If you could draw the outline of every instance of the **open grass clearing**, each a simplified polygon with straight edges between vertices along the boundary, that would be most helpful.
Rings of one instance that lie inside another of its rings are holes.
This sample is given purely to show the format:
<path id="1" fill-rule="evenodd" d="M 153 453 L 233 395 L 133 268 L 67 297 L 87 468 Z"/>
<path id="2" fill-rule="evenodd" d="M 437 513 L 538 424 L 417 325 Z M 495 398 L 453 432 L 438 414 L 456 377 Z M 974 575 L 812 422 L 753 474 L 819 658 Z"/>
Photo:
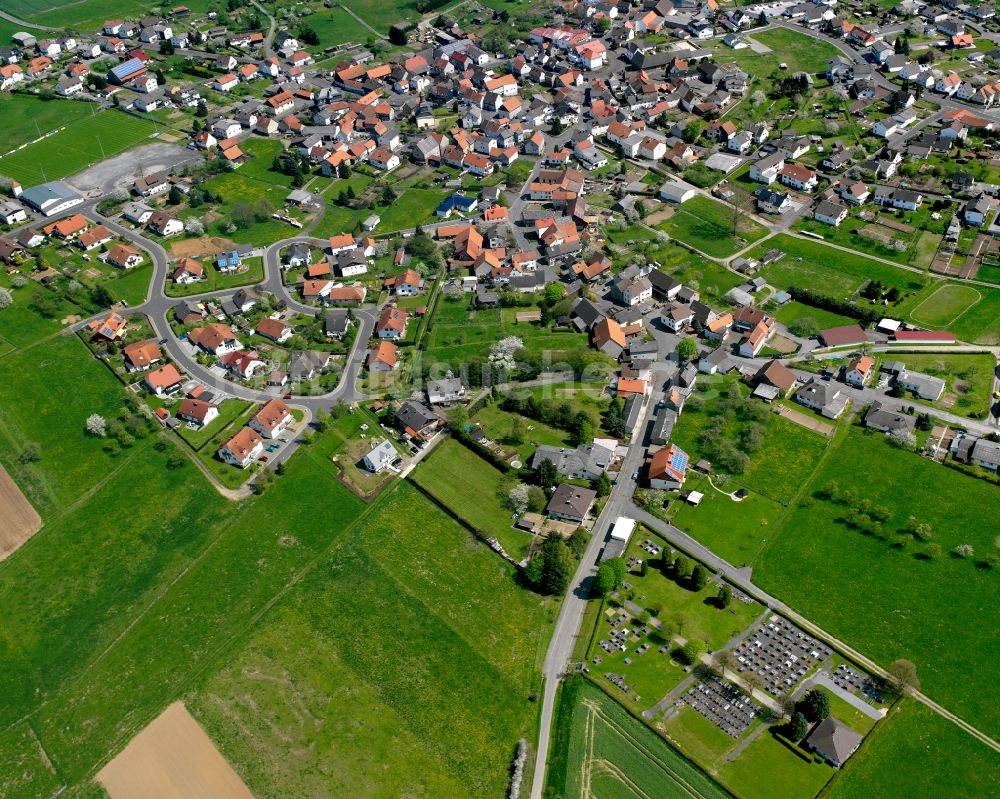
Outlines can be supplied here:
<path id="1" fill-rule="evenodd" d="M 532 454 L 539 445 L 568 446 L 571 436 L 566 432 L 540 421 L 523 417 L 504 410 L 495 405 L 487 404 L 470 421 L 480 424 L 488 437 L 502 446 L 517 449 L 522 463 L 528 463 Z M 526 435 L 525 440 L 517 441 L 512 436 L 516 418 L 523 418 Z"/>
<path id="2" fill-rule="evenodd" d="M 739 213 L 735 237 L 733 233 L 733 209 L 715 200 L 700 195 L 677 207 L 671 219 L 657 226 L 676 239 L 710 256 L 717 257 L 726 257 L 765 236 L 768 231 L 745 214 Z"/>
<path id="3" fill-rule="evenodd" d="M 952 799 L 978 799 L 984 795 L 984 786 L 1000 782 L 1000 757 L 993 751 L 929 708 L 912 700 L 906 700 L 893 710 L 849 761 L 826 795 L 830 799 L 853 799 L 858 796 L 878 796 L 884 799 L 908 799 L 915 796 L 946 796 Z"/>
<path id="4" fill-rule="evenodd" d="M 764 731 L 734 760 L 721 766 L 719 773 L 721 780 L 737 794 L 745 799 L 773 799 L 776 795 L 788 799 L 812 799 L 835 774 L 835 770 L 829 765 L 805 761 L 789 750 L 768 732 Z"/>
<path id="5" fill-rule="evenodd" d="M 342 539 L 320 567 L 299 585 L 196 692 L 194 713 L 258 797 L 363 797 L 500 795 L 507 784 L 509 762 L 519 737 L 533 735 L 536 708 L 527 697 L 539 685 L 536 670 L 548 636 L 542 622 L 546 601 L 515 586 L 510 569 L 405 481 L 386 494 L 362 524 Z"/>
<path id="6" fill-rule="evenodd" d="M 171 297 L 184 297 L 224 289 L 233 288 L 260 283 L 264 278 L 262 257 L 251 257 L 243 260 L 246 270 L 232 273 L 223 273 L 216 269 L 212 258 L 203 258 L 203 262 L 205 279 L 194 283 L 182 284 L 175 283 L 169 279 L 164 288 L 164 293 Z"/>
<path id="7" fill-rule="evenodd" d="M 250 407 L 250 403 L 236 399 L 226 399 L 219 407 L 219 416 L 206 425 L 198 429 L 192 429 L 185 425 L 177 429 L 177 434 L 197 452 L 214 437 L 226 431 L 238 417 L 244 414 Z M 237 431 L 234 428 L 231 432 Z"/>
<path id="8" fill-rule="evenodd" d="M 767 547 L 754 563 L 754 580 L 830 632 L 885 666 L 901 656 L 916 662 L 925 693 L 993 736 L 1000 727 L 1000 714 L 996 705 L 979 700 L 990 689 L 990 672 L 969 665 L 968 653 L 975 653 L 975 662 L 991 662 L 1000 656 L 1000 644 L 993 632 L 997 623 L 996 572 L 977 568 L 972 562 L 946 556 L 958 544 L 973 545 L 976 559 L 996 552 L 995 534 L 982 521 L 982 509 L 994 503 L 996 487 L 889 445 L 883 435 L 851 430 L 847 436 L 834 438 L 833 451 L 822 464 L 803 500 L 769 534 Z M 932 527 L 933 541 L 946 554 L 938 560 L 922 560 L 918 556 L 926 546 L 910 542 L 902 550 L 891 547 L 888 541 L 849 528 L 844 522 L 847 507 L 812 495 L 834 480 L 840 489 L 890 511 L 881 533 L 888 538 L 906 525 L 911 514 Z"/>
<path id="9" fill-rule="evenodd" d="M 888 287 L 897 287 L 905 293 L 920 289 L 927 282 L 921 275 L 910 273 L 887 264 L 830 247 L 820 242 L 810 241 L 780 233 L 749 254 L 759 260 L 768 250 L 776 249 L 785 253 L 784 257 L 763 269 L 761 273 L 770 284 L 780 289 L 795 287 L 813 290 L 839 299 L 851 296 L 866 280 L 877 280 Z"/>
<path id="10" fill-rule="evenodd" d="M 983 297 L 975 287 L 956 284 L 946 284 L 938 287 L 910 312 L 910 317 L 917 322 L 935 328 L 944 328 L 954 323 L 958 317 L 978 303 Z"/>
<path id="11" fill-rule="evenodd" d="M 104 441 L 85 434 L 85 419 L 94 412 L 110 419 L 116 417 L 124 403 L 120 384 L 109 371 L 96 364 L 87 348 L 75 337 L 54 337 L 6 357 L 1 361 L 4 372 L 16 379 L 0 380 L 0 439 L 5 443 L 0 449 L 0 459 L 45 520 L 53 510 L 69 505 L 104 478 L 118 464 L 102 450 Z M 18 458 L 26 441 L 39 444 L 40 458 L 36 463 L 21 464 Z"/>

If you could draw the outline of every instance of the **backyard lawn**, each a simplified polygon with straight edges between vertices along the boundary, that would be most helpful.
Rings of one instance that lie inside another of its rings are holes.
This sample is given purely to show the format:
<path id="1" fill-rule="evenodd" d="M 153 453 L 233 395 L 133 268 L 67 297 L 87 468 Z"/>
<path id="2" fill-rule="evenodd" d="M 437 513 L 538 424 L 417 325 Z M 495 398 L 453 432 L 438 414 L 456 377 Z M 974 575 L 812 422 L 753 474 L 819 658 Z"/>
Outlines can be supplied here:
<path id="1" fill-rule="evenodd" d="M 567 446 L 571 436 L 564 431 L 533 419 L 524 419 L 524 426 L 527 432 L 523 442 L 512 439 L 512 432 L 517 415 L 503 410 L 496 405 L 486 404 L 471 420 L 474 424 L 479 423 L 488 437 L 502 446 L 517 449 L 522 463 L 528 463 L 538 445 Z"/>
<path id="2" fill-rule="evenodd" d="M 205 279 L 194 283 L 178 284 L 168 279 L 163 292 L 171 297 L 184 297 L 229 288 L 233 288 L 260 283 L 264 278 L 263 257 L 244 258 L 243 263 L 246 267 L 246 271 L 230 273 L 223 273 L 216 269 L 212 258 L 202 258 Z"/>
<path id="3" fill-rule="evenodd" d="M 721 766 L 719 773 L 722 782 L 744 799 L 772 799 L 777 796 L 793 799 L 812 799 L 819 791 L 837 772 L 828 765 L 805 761 L 789 750 L 768 732 L 764 731 L 734 760 Z"/>
<path id="4" fill-rule="evenodd" d="M 465 446 L 450 437 L 437 445 L 434 452 L 413 471 L 410 478 L 458 517 L 487 537 L 496 537 L 511 556 L 518 560 L 523 556 L 531 538 L 530 534 L 513 529 L 512 513 L 501 504 L 500 491 L 502 473 Z"/>

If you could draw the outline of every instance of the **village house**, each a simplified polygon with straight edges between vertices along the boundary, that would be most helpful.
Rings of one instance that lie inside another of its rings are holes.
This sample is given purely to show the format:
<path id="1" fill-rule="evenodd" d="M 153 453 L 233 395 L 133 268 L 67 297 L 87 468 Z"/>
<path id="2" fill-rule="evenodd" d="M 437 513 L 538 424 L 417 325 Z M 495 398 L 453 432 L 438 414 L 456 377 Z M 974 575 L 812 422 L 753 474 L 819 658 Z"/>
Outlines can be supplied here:
<path id="1" fill-rule="evenodd" d="M 244 427 L 220 446 L 217 453 L 221 460 L 238 468 L 245 469 L 260 457 L 264 449 L 262 437 L 250 427 Z"/>

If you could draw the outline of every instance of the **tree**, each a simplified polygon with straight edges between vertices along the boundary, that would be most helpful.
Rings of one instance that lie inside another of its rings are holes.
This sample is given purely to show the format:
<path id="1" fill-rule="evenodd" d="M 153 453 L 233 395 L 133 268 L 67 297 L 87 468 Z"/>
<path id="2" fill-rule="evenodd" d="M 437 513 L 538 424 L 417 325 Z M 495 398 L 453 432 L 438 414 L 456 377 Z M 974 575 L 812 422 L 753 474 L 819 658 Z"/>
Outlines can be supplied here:
<path id="1" fill-rule="evenodd" d="M 408 31 L 405 26 L 398 24 L 393 24 L 389 30 L 389 39 L 390 43 L 399 46 L 405 46 L 408 38 Z"/>
<path id="2" fill-rule="evenodd" d="M 541 513 L 544 509 L 547 503 L 547 497 L 544 491 L 539 486 L 529 486 L 527 490 L 528 492 L 528 510 L 537 513 Z"/>
<path id="3" fill-rule="evenodd" d="M 12 304 L 13 300 L 11 292 L 6 288 L 0 287 L 0 310 L 3 310 L 7 308 Z"/>
<path id="4" fill-rule="evenodd" d="M 599 565 L 594 584 L 594 589 L 598 596 L 602 597 L 606 596 L 618 588 L 620 583 L 617 579 L 617 573 L 612 563 L 612 559 L 603 562 Z"/>
<path id="5" fill-rule="evenodd" d="M 677 343 L 675 350 L 680 360 L 685 362 L 690 360 L 697 354 L 698 350 L 697 344 L 693 338 L 683 338 Z"/>
<path id="6" fill-rule="evenodd" d="M 588 444 L 593 440 L 594 434 L 593 426 L 589 419 L 585 415 L 581 415 L 577 421 L 574 439 L 579 444 Z"/>
<path id="7" fill-rule="evenodd" d="M 708 649 L 705 643 L 702 639 L 696 638 L 692 638 L 685 643 L 680 652 L 683 659 L 690 665 L 696 665 L 700 660 L 701 656 Z"/>
<path id="8" fill-rule="evenodd" d="M 569 548 L 561 537 L 557 535 L 550 535 L 543 544 L 541 553 L 542 563 L 542 575 L 540 587 L 543 592 L 550 595 L 561 595 L 566 589 L 575 567 L 575 560 Z"/>
<path id="9" fill-rule="evenodd" d="M 732 590 L 728 583 L 724 583 L 718 592 L 717 601 L 720 608 L 725 609 L 729 607 L 733 598 Z"/>
<path id="10" fill-rule="evenodd" d="M 960 544 L 951 550 L 951 554 L 952 556 L 960 559 L 969 558 L 974 555 L 974 548 L 968 544 Z"/>
<path id="11" fill-rule="evenodd" d="M 514 415 L 511 424 L 510 438 L 513 443 L 523 444 L 527 436 L 527 426 L 523 417 L 519 415 Z"/>
<path id="12" fill-rule="evenodd" d="M 929 560 L 937 560 L 941 555 L 941 546 L 935 543 L 929 543 L 923 552 L 923 558 Z"/>
<path id="13" fill-rule="evenodd" d="M 539 465 L 536 471 L 536 477 L 540 486 L 547 489 L 547 488 L 556 484 L 560 481 L 561 476 L 555 464 L 550 459 L 544 459 Z"/>
<path id="14" fill-rule="evenodd" d="M 166 462 L 167 469 L 175 470 L 181 468 L 185 465 L 186 459 L 178 452 L 174 451 L 168 458 Z"/>
<path id="15" fill-rule="evenodd" d="M 40 458 L 40 446 L 35 442 L 27 442 L 23 445 L 19 460 L 21 464 L 26 464 L 38 461 Z"/>
<path id="16" fill-rule="evenodd" d="M 239 201 L 233 207 L 231 214 L 231 220 L 237 229 L 245 229 L 251 227 L 255 221 L 255 214 L 253 209 L 246 201 Z"/>
<path id="17" fill-rule="evenodd" d="M 351 171 L 349 165 L 345 162 L 338 165 L 338 178 L 343 179 L 347 179 L 351 176 Z"/>
<path id="18" fill-rule="evenodd" d="M 673 571 L 674 579 L 679 582 L 685 580 L 691 575 L 693 567 L 692 562 L 682 555 L 677 555 L 674 560 L 673 565 Z"/>
<path id="19" fill-rule="evenodd" d="M 826 691 L 821 688 L 817 687 L 808 691 L 797 703 L 796 708 L 809 722 L 814 723 L 821 721 L 830 715 L 830 701 L 829 696 Z"/>
<path id="20" fill-rule="evenodd" d="M 397 195 L 389 185 L 386 185 L 381 192 L 379 199 L 379 204 L 383 206 L 390 206 L 396 201 Z"/>
<path id="21" fill-rule="evenodd" d="M 738 667 L 738 662 L 737 658 L 732 650 L 722 650 L 714 655 L 714 661 L 716 666 L 720 671 L 722 676 L 725 676 L 726 671 L 735 672 Z"/>
<path id="22" fill-rule="evenodd" d="M 167 202 L 171 205 L 179 205 L 183 200 L 183 193 L 177 185 L 172 185 L 169 191 Z"/>
<path id="23" fill-rule="evenodd" d="M 931 525 L 925 522 L 916 524 L 913 528 L 913 534 L 915 538 L 921 541 L 926 542 L 931 540 L 933 536 L 933 531 Z"/>
<path id="24" fill-rule="evenodd" d="M 298 30 L 298 39 L 307 45 L 311 46 L 315 46 L 319 45 L 320 41 L 318 34 L 311 26 L 305 25 Z"/>
<path id="25" fill-rule="evenodd" d="M 695 591 L 699 591 L 703 589 L 707 583 L 708 578 L 708 574 L 705 568 L 700 563 L 695 565 L 691 575 L 690 583 L 692 587 Z"/>
<path id="26" fill-rule="evenodd" d="M 87 419 L 85 424 L 87 433 L 96 437 L 105 437 L 107 433 L 107 422 L 105 418 L 98 414 L 91 414 Z"/>
<path id="27" fill-rule="evenodd" d="M 893 687 L 901 693 L 906 689 L 919 690 L 920 682 L 917 676 L 915 664 L 908 660 L 904 659 L 898 659 L 887 668 Z"/>
<path id="28" fill-rule="evenodd" d="M 196 107 L 195 115 L 200 118 L 204 118 L 208 117 L 208 110 L 204 100 L 200 100 Z"/>
<path id="29" fill-rule="evenodd" d="M 785 729 L 788 736 L 792 741 L 797 742 L 802 740 L 808 732 L 809 728 L 809 723 L 805 716 L 800 712 L 794 712 Z"/>
<path id="30" fill-rule="evenodd" d="M 318 432 L 323 432 L 328 429 L 330 422 L 330 412 L 323 408 L 319 408 L 314 415 L 313 420 L 313 425 Z"/>
<path id="31" fill-rule="evenodd" d="M 612 489 L 612 484 L 608 474 L 603 471 L 594 483 L 593 487 L 599 497 L 604 497 L 609 495 Z"/>
<path id="32" fill-rule="evenodd" d="M 510 489 L 507 494 L 507 504 L 513 512 L 519 516 L 524 514 L 527 510 L 529 505 L 529 499 L 528 488 L 523 484 L 518 484 Z"/>

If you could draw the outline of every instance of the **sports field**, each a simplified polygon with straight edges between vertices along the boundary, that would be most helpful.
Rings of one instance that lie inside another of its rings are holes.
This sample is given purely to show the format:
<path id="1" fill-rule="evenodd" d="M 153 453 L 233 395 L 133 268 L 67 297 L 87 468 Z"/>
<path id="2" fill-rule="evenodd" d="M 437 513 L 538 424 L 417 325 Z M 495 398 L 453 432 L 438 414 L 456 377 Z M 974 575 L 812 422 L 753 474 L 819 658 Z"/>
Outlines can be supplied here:
<path id="1" fill-rule="evenodd" d="M 92 103 L 57 99 L 45 100 L 29 95 L 4 93 L 0 95 L 0 116 L 3 120 L 0 130 L 0 154 L 5 153 L 14 148 L 41 135 L 85 117 L 92 115 L 96 106 Z"/>
<path id="2" fill-rule="evenodd" d="M 78 0 L 74 2 L 59 2 L 59 0 L 5 0 L 3 7 L 6 12 L 25 20 L 58 28 L 68 27 L 83 32 L 89 33 L 101 26 L 104 20 L 118 18 L 129 18 L 138 19 L 148 12 L 151 6 L 141 0 Z M 203 12 L 211 4 L 206 0 L 191 0 L 185 4 L 195 12 Z"/>
<path id="3" fill-rule="evenodd" d="M 547 796 L 565 799 L 722 799 L 731 795 L 653 732 L 632 717 L 617 703 L 596 687 L 578 676 L 563 683 L 555 725 L 547 782 Z"/>
<path id="4" fill-rule="evenodd" d="M 94 163 L 117 154 L 149 138 L 157 128 L 151 120 L 142 119 L 114 110 L 109 110 L 71 122 L 62 131 L 0 159 L 0 173 L 18 181 L 27 186 L 62 178 L 80 171 Z"/>
<path id="5" fill-rule="evenodd" d="M 949 326 L 962 314 L 981 300 L 982 296 L 975 287 L 956 284 L 946 284 L 937 288 L 926 298 L 910 312 L 911 318 L 919 323 L 935 328 L 943 328 Z"/>

